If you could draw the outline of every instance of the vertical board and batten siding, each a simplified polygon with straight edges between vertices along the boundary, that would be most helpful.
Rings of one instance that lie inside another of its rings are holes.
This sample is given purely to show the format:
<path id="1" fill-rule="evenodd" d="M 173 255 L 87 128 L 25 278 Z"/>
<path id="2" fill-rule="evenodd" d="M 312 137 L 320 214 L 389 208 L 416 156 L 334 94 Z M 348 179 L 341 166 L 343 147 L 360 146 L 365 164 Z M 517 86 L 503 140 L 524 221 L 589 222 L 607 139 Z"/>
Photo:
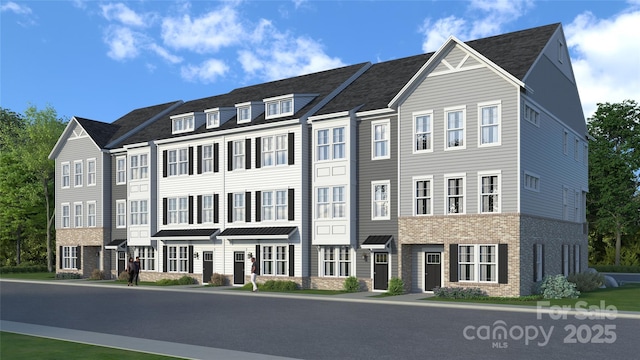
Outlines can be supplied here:
<path id="1" fill-rule="evenodd" d="M 399 125 L 400 129 L 400 216 L 414 216 L 413 197 L 413 177 L 433 176 L 433 210 L 436 215 L 444 214 L 446 191 L 445 174 L 466 173 L 465 197 L 467 214 L 479 213 L 479 185 L 478 172 L 501 170 L 501 213 L 517 212 L 518 160 L 518 110 L 519 88 L 487 67 L 474 69 L 427 77 L 401 105 Z M 500 146 L 479 147 L 478 103 L 501 101 Z M 446 130 L 445 108 L 461 106 L 466 107 L 465 130 L 466 149 L 452 150 L 445 150 Z M 432 127 L 433 135 L 433 152 L 413 154 L 414 137 L 413 112 L 433 111 Z"/>
<path id="2" fill-rule="evenodd" d="M 117 209 L 116 204 L 117 200 L 127 200 L 127 193 L 128 191 L 127 184 L 116 184 L 117 168 L 117 157 L 127 155 L 123 151 L 122 153 L 111 154 L 111 174 L 110 178 L 112 189 L 112 195 L 110 199 L 111 207 L 113 210 L 110 215 L 111 221 L 111 240 L 120 239 L 127 239 L 127 228 L 117 228 L 117 223 L 116 219 L 117 213 Z M 153 204 L 149 204 L 150 208 Z M 128 215 L 128 208 L 127 213 Z"/>
<path id="3" fill-rule="evenodd" d="M 369 235 L 392 235 L 393 239 L 389 248 L 390 262 L 389 272 L 391 277 L 398 277 L 397 245 L 398 235 L 398 224 L 397 220 L 398 208 L 398 174 L 397 119 L 397 114 L 393 116 L 362 120 L 359 122 L 358 137 L 358 200 L 357 204 L 358 222 L 358 244 L 356 260 L 356 276 L 360 278 L 372 278 L 372 256 L 366 262 L 361 258 L 363 253 L 369 254 L 369 250 L 358 249 Z M 390 220 L 372 220 L 372 181 L 390 180 L 389 194 L 390 198 Z M 372 123 L 379 120 L 389 120 L 389 146 L 390 158 L 386 159 L 372 160 L 373 132 Z"/>

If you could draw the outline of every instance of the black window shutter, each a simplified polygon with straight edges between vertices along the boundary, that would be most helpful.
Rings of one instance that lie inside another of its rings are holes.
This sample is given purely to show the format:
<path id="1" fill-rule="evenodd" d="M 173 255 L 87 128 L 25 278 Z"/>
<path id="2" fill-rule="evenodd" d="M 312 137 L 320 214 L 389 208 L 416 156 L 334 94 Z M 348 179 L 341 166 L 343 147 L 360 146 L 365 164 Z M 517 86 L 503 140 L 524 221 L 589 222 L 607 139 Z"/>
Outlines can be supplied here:
<path id="1" fill-rule="evenodd" d="M 63 246 L 59 246 L 59 268 L 62 269 L 63 267 Z"/>
<path id="2" fill-rule="evenodd" d="M 245 168 L 247 169 L 251 169 L 251 139 L 246 139 L 245 142 Z"/>
<path id="3" fill-rule="evenodd" d="M 193 169 L 194 167 L 194 158 L 193 147 L 189 147 L 188 150 L 188 173 L 189 175 L 193 175 L 194 173 Z"/>
<path id="4" fill-rule="evenodd" d="M 288 154 L 288 162 L 289 166 L 294 164 L 295 155 L 295 151 L 294 153 L 295 148 L 294 133 L 289 133 L 288 136 L 288 150 L 287 148 Z"/>
<path id="5" fill-rule="evenodd" d="M 295 205 L 294 207 L 295 201 L 294 203 L 295 190 L 293 189 L 288 189 L 288 220 L 295 220 Z"/>
<path id="6" fill-rule="evenodd" d="M 498 244 L 498 283 L 503 284 L 508 284 L 508 244 Z"/>
<path id="7" fill-rule="evenodd" d="M 198 195 L 197 198 L 197 223 L 200 224 L 202 223 L 202 195 Z"/>
<path id="8" fill-rule="evenodd" d="M 77 269 L 79 270 L 81 269 L 82 259 L 82 246 L 77 246 Z"/>
<path id="9" fill-rule="evenodd" d="M 167 198 L 163 198 L 163 223 L 165 226 L 168 222 L 168 200 Z"/>
<path id="10" fill-rule="evenodd" d="M 163 265 L 162 272 L 167 272 L 168 270 L 168 248 L 165 244 L 165 246 L 163 246 Z"/>
<path id="11" fill-rule="evenodd" d="M 228 208 L 228 222 L 231 223 L 233 222 L 233 193 L 228 193 L 228 198 L 227 202 Z"/>
<path id="12" fill-rule="evenodd" d="M 458 282 L 458 244 L 450 244 L 449 247 L 449 262 L 450 266 L 449 270 L 450 274 L 450 282 Z"/>
<path id="13" fill-rule="evenodd" d="M 188 260 L 188 273 L 193 273 L 194 262 L 193 258 L 194 248 L 191 244 L 188 248 L 189 257 Z"/>
<path id="14" fill-rule="evenodd" d="M 259 137 L 258 136 L 255 140 L 255 168 L 261 168 L 261 138 Z"/>
<path id="15" fill-rule="evenodd" d="M 196 162 L 197 168 L 197 174 L 201 174 L 202 172 L 202 146 L 200 145 L 198 146 L 197 147 L 197 158 Z"/>
<path id="16" fill-rule="evenodd" d="M 233 143 L 234 142 L 230 141 L 228 143 L 228 149 L 227 158 L 228 166 L 227 170 L 230 171 L 234 170 L 233 169 Z"/>
<path id="17" fill-rule="evenodd" d="M 164 150 L 163 153 L 163 177 L 167 177 L 168 163 L 167 150 Z"/>
<path id="18" fill-rule="evenodd" d="M 214 209 L 214 223 L 218 223 L 219 221 L 219 196 L 218 194 L 214 194 L 214 205 L 213 203 Z"/>
<path id="19" fill-rule="evenodd" d="M 246 192 L 245 195 L 245 217 L 246 217 L 245 221 L 247 222 L 251 222 L 251 192 Z"/>
<path id="20" fill-rule="evenodd" d="M 193 224 L 194 223 L 193 204 L 193 196 L 189 196 L 188 199 L 188 220 L 189 224 Z"/>
<path id="21" fill-rule="evenodd" d="M 255 261 L 256 267 L 256 274 L 259 275 L 260 273 L 260 253 L 261 255 L 260 245 L 256 245 L 255 249 L 255 253 L 256 263 Z"/>
<path id="22" fill-rule="evenodd" d="M 289 276 L 291 277 L 295 276 L 294 273 L 295 265 L 294 267 L 295 251 L 294 253 L 295 246 L 290 244 L 289 247 L 289 255 L 288 253 L 289 261 Z"/>
<path id="23" fill-rule="evenodd" d="M 537 264 L 537 244 L 533 244 L 533 281 L 536 282 L 538 278 L 537 269 L 538 271 Z"/>
<path id="24" fill-rule="evenodd" d="M 544 278 L 545 270 L 545 261 L 544 250 L 545 252 L 544 246 L 545 248 L 544 244 L 542 244 L 541 249 L 542 254 L 541 255 L 542 264 L 541 268 L 542 268 L 541 278 Z"/>
<path id="25" fill-rule="evenodd" d="M 261 220 L 261 191 L 256 191 L 256 197 L 255 201 L 256 203 L 255 216 L 255 220 L 256 222 L 260 222 Z"/>
<path id="26" fill-rule="evenodd" d="M 213 155 L 214 159 L 213 160 L 214 172 L 219 172 L 219 144 L 217 143 L 216 142 L 213 146 Z"/>

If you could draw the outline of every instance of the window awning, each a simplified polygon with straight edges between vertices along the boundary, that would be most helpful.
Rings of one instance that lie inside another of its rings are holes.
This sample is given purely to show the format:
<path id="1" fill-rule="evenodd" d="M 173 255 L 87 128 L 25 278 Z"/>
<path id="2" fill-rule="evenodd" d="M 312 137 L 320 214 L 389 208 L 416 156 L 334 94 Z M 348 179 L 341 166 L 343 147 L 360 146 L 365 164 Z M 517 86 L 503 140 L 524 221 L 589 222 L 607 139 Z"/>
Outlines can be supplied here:
<path id="1" fill-rule="evenodd" d="M 393 235 L 372 235 L 367 237 L 360 247 L 363 249 L 375 250 L 378 249 L 384 249 L 388 248 L 389 242 L 393 239 Z"/>
<path id="2" fill-rule="evenodd" d="M 288 240 L 291 235 L 295 233 L 298 227 L 242 227 L 238 228 L 229 228 L 225 230 L 217 236 L 218 238 L 232 240 Z"/>
<path id="3" fill-rule="evenodd" d="M 105 249 L 116 250 L 121 247 L 125 247 L 123 245 L 125 244 L 127 240 L 125 239 L 116 239 L 114 240 L 113 240 L 105 246 Z"/>
<path id="4" fill-rule="evenodd" d="M 192 229 L 170 230 L 162 230 L 158 232 L 151 236 L 151 239 L 167 241 L 165 240 L 211 240 L 213 236 L 217 235 L 220 230 L 215 228 L 210 228 L 208 229 Z"/>

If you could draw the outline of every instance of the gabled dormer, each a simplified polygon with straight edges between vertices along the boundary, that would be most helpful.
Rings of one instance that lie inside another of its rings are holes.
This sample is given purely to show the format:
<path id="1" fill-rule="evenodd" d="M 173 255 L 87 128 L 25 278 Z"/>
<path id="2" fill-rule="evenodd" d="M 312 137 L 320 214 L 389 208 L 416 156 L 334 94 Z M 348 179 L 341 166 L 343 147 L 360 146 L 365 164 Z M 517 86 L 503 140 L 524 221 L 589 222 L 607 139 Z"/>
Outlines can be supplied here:
<path id="1" fill-rule="evenodd" d="M 204 110 L 206 117 L 206 129 L 216 128 L 220 126 L 230 119 L 236 115 L 236 108 L 232 107 L 221 107 L 217 108 L 213 108 Z"/>
<path id="2" fill-rule="evenodd" d="M 174 115 L 170 117 L 171 121 L 172 130 L 172 134 L 178 134 L 183 133 L 192 132 L 199 127 L 205 122 L 205 112 L 193 112 L 187 113 Z"/>
<path id="3" fill-rule="evenodd" d="M 264 102 L 255 102 L 251 101 L 249 102 L 234 104 L 237 112 L 237 123 L 239 124 L 246 123 L 250 122 L 264 112 Z"/>
<path id="4" fill-rule="evenodd" d="M 293 116 L 297 111 L 305 106 L 317 96 L 316 94 L 289 94 L 276 97 L 262 99 L 266 110 L 266 119 L 279 118 L 277 117 Z"/>

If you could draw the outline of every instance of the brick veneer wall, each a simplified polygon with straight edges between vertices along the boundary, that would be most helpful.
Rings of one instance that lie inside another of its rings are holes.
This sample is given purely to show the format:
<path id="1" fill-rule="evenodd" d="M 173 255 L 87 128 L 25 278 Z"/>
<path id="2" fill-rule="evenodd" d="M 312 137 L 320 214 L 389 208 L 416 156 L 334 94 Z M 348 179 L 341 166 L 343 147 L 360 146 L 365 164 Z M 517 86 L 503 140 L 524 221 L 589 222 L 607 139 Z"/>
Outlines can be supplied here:
<path id="1" fill-rule="evenodd" d="M 92 274 L 93 270 L 100 268 L 100 257 L 95 254 L 102 256 L 103 264 L 107 264 L 110 260 L 103 248 L 107 240 L 104 228 L 76 228 L 72 229 L 56 229 L 56 272 L 78 273 L 83 277 L 88 277 Z M 81 261 L 81 270 L 67 269 L 60 269 L 60 257 L 59 250 L 60 246 L 82 246 Z"/>

